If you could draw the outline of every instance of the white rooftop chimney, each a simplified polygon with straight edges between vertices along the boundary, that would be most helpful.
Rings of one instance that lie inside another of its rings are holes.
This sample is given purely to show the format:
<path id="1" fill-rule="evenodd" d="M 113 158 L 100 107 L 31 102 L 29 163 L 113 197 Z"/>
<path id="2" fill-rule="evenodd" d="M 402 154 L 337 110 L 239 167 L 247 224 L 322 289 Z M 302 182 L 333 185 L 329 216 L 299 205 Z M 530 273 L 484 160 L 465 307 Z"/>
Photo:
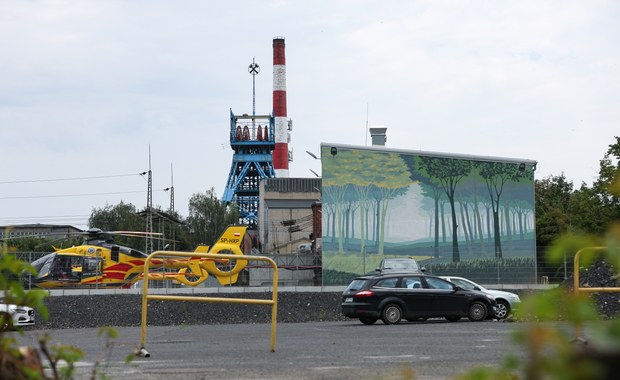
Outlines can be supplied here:
<path id="1" fill-rule="evenodd" d="M 387 127 L 371 127 L 369 129 L 373 146 L 385 146 L 387 139 L 386 133 Z"/>

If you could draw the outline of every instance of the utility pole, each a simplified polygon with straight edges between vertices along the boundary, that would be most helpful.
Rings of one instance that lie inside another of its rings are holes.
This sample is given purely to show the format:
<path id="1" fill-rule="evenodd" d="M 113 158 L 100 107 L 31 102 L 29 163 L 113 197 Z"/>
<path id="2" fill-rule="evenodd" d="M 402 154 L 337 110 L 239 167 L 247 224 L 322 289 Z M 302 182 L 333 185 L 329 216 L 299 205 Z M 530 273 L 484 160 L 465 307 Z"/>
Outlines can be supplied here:
<path id="1" fill-rule="evenodd" d="M 171 162 L 171 175 L 170 198 L 170 205 L 169 212 L 171 217 L 175 217 L 174 210 L 175 212 L 174 199 L 174 195 L 173 172 L 173 165 Z M 171 240 L 172 251 L 176 250 L 175 243 L 175 223 L 172 221 L 170 221 L 170 233 L 172 241 Z"/>
<path id="2" fill-rule="evenodd" d="M 149 146 L 149 159 L 148 182 L 147 198 L 146 215 L 146 233 L 147 231 L 145 253 L 148 255 L 153 252 L 153 241 L 152 236 L 153 228 L 152 205 L 152 179 L 151 160 L 151 156 L 150 143 Z"/>

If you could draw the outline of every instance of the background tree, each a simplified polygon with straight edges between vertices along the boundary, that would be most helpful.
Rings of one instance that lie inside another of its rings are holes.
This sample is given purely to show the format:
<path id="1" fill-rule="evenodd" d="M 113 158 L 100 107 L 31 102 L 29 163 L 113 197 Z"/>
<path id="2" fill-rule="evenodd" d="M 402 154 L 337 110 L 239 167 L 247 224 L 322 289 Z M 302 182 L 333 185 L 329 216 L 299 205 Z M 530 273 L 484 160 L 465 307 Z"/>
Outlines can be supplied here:
<path id="1" fill-rule="evenodd" d="M 607 222 L 620 219 L 620 196 L 612 191 L 613 184 L 617 183 L 620 170 L 620 137 L 615 137 L 615 143 L 609 145 L 608 149 L 605 154 L 599 165 L 599 177 L 593 184 L 592 189 L 597 194 L 601 207 L 598 211 L 600 212 Z M 598 233 L 604 231 L 603 227 L 600 231 L 594 231 Z"/>
<path id="2" fill-rule="evenodd" d="M 570 205 L 573 194 L 573 183 L 566 180 L 564 174 L 557 176 L 550 176 L 541 180 L 535 181 L 535 208 L 537 217 L 536 220 L 536 242 L 537 246 L 548 246 L 556 237 L 565 232 L 571 230 L 571 224 Z"/>
<path id="3" fill-rule="evenodd" d="M 104 231 L 145 231 L 146 225 L 145 215 L 141 215 L 133 204 L 121 202 L 115 206 L 109 205 L 99 209 L 93 209 L 88 224 L 90 228 L 98 228 Z M 171 250 L 185 250 L 193 248 L 187 244 L 187 229 L 184 225 L 184 221 L 181 215 L 177 212 L 170 213 L 162 210 L 158 205 L 153 211 L 159 216 L 154 217 L 153 232 L 159 233 L 163 234 L 162 238 L 156 238 L 155 249 L 159 250 L 165 248 Z M 126 245 L 136 249 L 141 249 L 145 244 L 144 239 L 138 238 L 131 238 L 120 236 L 115 236 L 114 240 L 120 244 Z"/>
<path id="4" fill-rule="evenodd" d="M 611 221 L 620 219 L 620 200 L 617 190 L 614 194 L 613 186 L 619 182 L 620 138 L 615 136 L 615 142 L 610 145 L 599 165 L 599 175 L 590 188 L 583 182 L 578 190 L 573 190 L 573 183 L 566 180 L 564 174 L 557 176 L 551 176 L 535 182 L 536 218 L 537 246 L 546 247 L 563 233 L 570 232 L 586 234 L 601 234 L 605 232 L 607 227 Z"/>
<path id="5" fill-rule="evenodd" d="M 118 204 L 113 206 L 108 204 L 102 208 L 94 208 L 89 219 L 88 224 L 90 228 L 98 228 L 107 231 L 121 230 L 136 231 L 144 231 L 145 227 L 145 222 L 143 218 L 139 216 L 136 208 L 133 204 L 121 202 Z"/>
<path id="6" fill-rule="evenodd" d="M 192 195 L 189 201 L 189 215 L 187 218 L 186 223 L 188 230 L 188 243 L 193 246 L 201 244 L 211 245 L 219 237 L 226 227 L 232 224 L 239 224 L 239 212 L 237 207 L 233 204 L 228 206 L 223 204 L 217 197 L 213 187 L 204 193 L 196 193 Z"/>
<path id="7" fill-rule="evenodd" d="M 98 228 L 104 231 L 145 231 L 146 225 L 145 219 L 139 215 L 136 208 L 133 204 L 121 202 L 114 206 L 107 204 L 102 208 L 94 208 L 91 213 L 88 224 L 89 228 Z M 144 239 L 138 238 L 132 238 L 120 236 L 115 236 L 114 240 L 119 243 L 137 249 L 142 249 L 145 245 Z"/>

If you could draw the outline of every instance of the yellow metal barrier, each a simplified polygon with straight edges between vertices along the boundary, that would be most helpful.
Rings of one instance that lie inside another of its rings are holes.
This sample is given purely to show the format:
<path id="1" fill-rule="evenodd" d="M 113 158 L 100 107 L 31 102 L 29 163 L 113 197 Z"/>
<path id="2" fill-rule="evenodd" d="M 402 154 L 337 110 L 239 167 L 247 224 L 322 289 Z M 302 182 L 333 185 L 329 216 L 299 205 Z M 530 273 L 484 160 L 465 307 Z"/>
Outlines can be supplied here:
<path id="1" fill-rule="evenodd" d="M 579 265 L 579 259 L 581 254 L 585 251 L 589 251 L 597 253 L 601 253 L 607 250 L 607 247 L 587 247 L 581 249 L 575 254 L 574 261 L 574 290 L 575 294 L 579 294 L 579 292 L 588 293 L 596 293 L 600 292 L 607 293 L 620 292 L 620 287 L 580 287 L 579 282 L 580 278 Z M 580 324 L 576 324 L 576 333 L 577 339 L 584 340 L 581 336 L 581 328 Z"/>
<path id="2" fill-rule="evenodd" d="M 269 263 L 274 270 L 273 275 L 272 299 L 254 299 L 190 296 L 158 295 L 148 295 L 148 280 L 143 280 L 142 303 L 141 336 L 141 347 L 137 355 L 145 357 L 151 356 L 145 348 L 146 344 L 147 305 L 149 300 L 178 301 L 203 302 L 245 304 L 253 304 L 272 305 L 271 332 L 270 352 L 275 352 L 275 348 L 277 317 L 278 268 L 275 262 L 271 259 L 267 257 L 229 254 L 217 254 L 190 252 L 162 251 L 155 251 L 146 258 L 144 266 L 144 279 L 149 279 L 149 269 L 153 258 L 157 256 L 168 256 L 215 259 L 248 260 L 261 261 Z"/>

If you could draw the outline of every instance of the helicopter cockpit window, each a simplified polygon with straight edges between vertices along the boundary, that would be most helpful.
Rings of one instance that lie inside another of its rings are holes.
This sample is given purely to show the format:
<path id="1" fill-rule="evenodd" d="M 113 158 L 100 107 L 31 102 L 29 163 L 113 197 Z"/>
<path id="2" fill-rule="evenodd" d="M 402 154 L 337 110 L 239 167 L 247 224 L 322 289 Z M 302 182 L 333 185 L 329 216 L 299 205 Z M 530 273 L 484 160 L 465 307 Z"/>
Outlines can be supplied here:
<path id="1" fill-rule="evenodd" d="M 81 260 L 81 256 L 68 256 L 56 255 L 56 259 L 53 268 L 53 272 L 56 278 L 60 280 L 79 280 L 80 274 Z"/>
<path id="2" fill-rule="evenodd" d="M 55 254 L 52 253 L 44 256 L 34 261 L 32 265 L 37 272 L 36 278 L 41 278 L 46 276 L 49 274 L 51 266 L 54 260 Z"/>

